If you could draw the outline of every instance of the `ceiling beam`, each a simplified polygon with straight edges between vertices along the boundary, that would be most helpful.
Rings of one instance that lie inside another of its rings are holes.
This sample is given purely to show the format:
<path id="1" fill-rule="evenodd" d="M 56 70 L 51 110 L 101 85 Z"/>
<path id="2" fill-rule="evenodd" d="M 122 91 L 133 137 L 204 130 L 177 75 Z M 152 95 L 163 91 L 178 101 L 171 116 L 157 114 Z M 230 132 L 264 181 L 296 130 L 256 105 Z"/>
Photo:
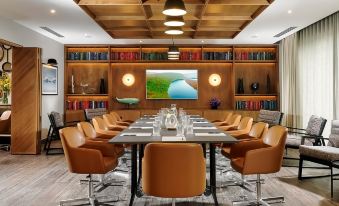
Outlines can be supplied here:
<path id="1" fill-rule="evenodd" d="M 198 19 L 199 19 L 195 27 L 195 31 L 196 30 L 194 33 L 192 38 L 194 39 L 196 37 L 197 33 L 197 32 L 199 29 L 200 23 L 201 25 L 202 18 L 204 15 L 206 11 L 209 1 L 210 0 L 205 0 L 203 7 L 201 10 L 201 13 L 199 15 Z"/>
<path id="2" fill-rule="evenodd" d="M 146 23 L 147 27 L 148 27 L 151 38 L 153 38 L 153 34 L 151 25 L 149 21 L 150 20 L 148 20 L 151 15 L 152 14 L 148 14 L 150 13 L 148 12 L 143 4 L 144 3 L 143 0 L 139 0 L 139 3 L 142 8 L 142 11 L 144 15 L 146 20 L 145 19 Z"/>
<path id="3" fill-rule="evenodd" d="M 250 16 L 204 16 L 199 20 L 214 21 L 251 21 L 254 19 Z"/>
<path id="4" fill-rule="evenodd" d="M 122 16 L 96 16 L 95 19 L 97 21 L 117 21 L 130 20 L 143 21 L 147 20 L 152 21 L 164 21 L 166 16 L 162 15 L 155 15 L 150 17 L 140 16 L 136 16 L 124 15 L 126 16 L 120 15 Z M 192 15 L 185 15 L 184 18 L 185 21 L 202 21 L 200 20 L 209 21 L 251 21 L 254 19 L 250 16 L 202 16 L 199 20 L 199 18 Z"/>

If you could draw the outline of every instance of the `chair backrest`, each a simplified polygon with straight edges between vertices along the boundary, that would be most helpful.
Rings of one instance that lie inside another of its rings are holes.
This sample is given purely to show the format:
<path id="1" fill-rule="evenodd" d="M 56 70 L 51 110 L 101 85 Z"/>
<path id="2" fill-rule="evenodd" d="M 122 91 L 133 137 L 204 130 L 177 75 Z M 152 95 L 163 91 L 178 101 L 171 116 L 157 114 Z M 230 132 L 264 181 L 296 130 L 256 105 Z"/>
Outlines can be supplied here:
<path id="1" fill-rule="evenodd" d="M 332 124 L 330 138 L 329 136 L 328 146 L 335 147 L 339 148 L 339 120 L 332 120 Z"/>
<path id="2" fill-rule="evenodd" d="M 93 125 L 96 131 L 107 131 L 109 130 L 106 124 L 102 118 L 100 117 L 95 117 L 92 119 Z"/>
<path id="3" fill-rule="evenodd" d="M 267 123 L 261 122 L 257 122 L 259 123 L 255 123 L 252 127 L 249 133 L 249 136 L 256 138 L 261 138 L 267 133 L 269 125 Z"/>
<path id="4" fill-rule="evenodd" d="M 229 118 L 229 121 L 225 122 L 229 125 L 235 125 L 235 126 L 239 125 L 241 119 L 241 115 L 239 114 L 234 114 L 230 117 L 232 118 Z"/>
<path id="5" fill-rule="evenodd" d="M 117 120 L 115 116 L 112 114 L 104 114 L 103 117 L 103 119 L 107 125 L 115 125 L 117 124 Z"/>
<path id="6" fill-rule="evenodd" d="M 249 117 L 243 117 L 240 122 L 237 128 L 239 130 L 246 130 L 246 128 L 248 132 L 249 132 L 252 126 L 253 120 L 253 118 Z"/>
<path id="7" fill-rule="evenodd" d="M 79 131 L 83 134 L 84 134 L 85 138 L 96 138 L 97 136 L 97 134 L 93 126 L 88 122 L 79 122 L 78 124 L 77 122 L 77 127 Z"/>
<path id="8" fill-rule="evenodd" d="M 178 198 L 191 197 L 200 195 L 204 192 L 206 185 L 206 165 L 201 145 L 197 144 L 190 144 L 182 143 L 184 144 L 170 143 L 152 143 L 146 145 L 142 166 L 142 188 L 145 193 L 152 196 L 168 198 Z"/>
<path id="9" fill-rule="evenodd" d="M 226 112 L 225 115 L 225 119 L 222 121 L 227 122 L 228 122 L 232 116 L 233 113 L 231 112 Z"/>
<path id="10" fill-rule="evenodd" d="M 122 121 L 122 120 L 120 116 L 117 112 L 113 111 L 111 111 L 110 114 L 114 116 L 117 120 L 118 121 Z"/>
<path id="11" fill-rule="evenodd" d="M 1 115 L 0 120 L 6 120 L 10 118 L 11 116 L 11 111 L 9 110 L 4 111 Z"/>
<path id="12" fill-rule="evenodd" d="M 267 123 L 271 126 L 276 125 L 280 125 L 283 117 L 283 113 L 279 111 L 261 110 L 260 109 L 259 114 L 257 120 L 257 122 L 263 122 Z"/>
<path id="13" fill-rule="evenodd" d="M 94 109 L 86 109 L 84 110 L 85 116 L 86 121 L 90 121 L 95 117 L 101 116 L 105 114 L 107 114 L 107 109 L 105 108 L 98 108 Z"/>
<path id="14" fill-rule="evenodd" d="M 49 114 L 52 116 L 49 116 L 50 121 L 51 125 L 57 127 L 55 128 L 60 128 L 64 127 L 64 124 L 63 119 L 60 113 L 53 111 Z"/>
<path id="15" fill-rule="evenodd" d="M 314 115 L 312 115 L 309 120 L 308 123 L 306 130 L 306 133 L 312 135 L 321 136 L 325 127 L 327 120 L 324 118 Z"/>

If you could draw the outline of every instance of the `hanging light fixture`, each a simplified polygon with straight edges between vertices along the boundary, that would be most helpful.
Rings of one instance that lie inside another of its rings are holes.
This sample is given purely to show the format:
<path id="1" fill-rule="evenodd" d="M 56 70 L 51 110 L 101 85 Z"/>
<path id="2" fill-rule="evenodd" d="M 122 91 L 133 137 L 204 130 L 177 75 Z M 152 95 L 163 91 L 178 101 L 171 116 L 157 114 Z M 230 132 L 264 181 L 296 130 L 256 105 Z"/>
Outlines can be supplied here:
<path id="1" fill-rule="evenodd" d="M 182 29 L 180 28 L 182 27 L 169 27 L 165 32 L 166 34 L 171 35 L 179 35 L 184 33 Z"/>
<path id="2" fill-rule="evenodd" d="M 181 16 L 186 14 L 187 12 L 183 1 L 181 0 L 168 0 L 165 2 L 164 11 L 163 9 L 162 13 L 169 16 Z"/>
<path id="3" fill-rule="evenodd" d="M 171 60 L 178 60 L 179 58 L 180 52 L 178 47 L 174 45 L 174 41 L 172 37 L 172 44 L 173 45 L 169 46 L 168 53 L 168 59 Z"/>
<path id="4" fill-rule="evenodd" d="M 164 25 L 169 26 L 171 27 L 176 26 L 176 27 L 185 25 L 184 20 L 182 16 L 166 16 L 166 21 L 165 19 Z"/>

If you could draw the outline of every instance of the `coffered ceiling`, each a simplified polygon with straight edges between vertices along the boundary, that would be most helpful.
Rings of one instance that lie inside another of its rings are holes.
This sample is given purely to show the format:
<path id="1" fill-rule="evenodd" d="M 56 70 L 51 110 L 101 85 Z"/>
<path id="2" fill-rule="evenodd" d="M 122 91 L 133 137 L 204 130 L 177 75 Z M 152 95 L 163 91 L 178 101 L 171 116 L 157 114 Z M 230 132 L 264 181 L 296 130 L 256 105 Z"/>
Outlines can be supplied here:
<path id="1" fill-rule="evenodd" d="M 159 39 L 170 38 L 170 36 L 164 33 L 166 27 L 164 26 L 165 16 L 162 12 L 166 0 L 76 0 L 75 2 L 89 15 L 111 36 L 116 39 L 122 38 L 125 39 Z M 184 17 L 185 25 L 183 28 L 184 34 L 175 37 L 175 38 L 194 39 L 230 39 L 236 36 L 265 9 L 274 1 L 272 0 L 184 0 L 187 12 Z"/>

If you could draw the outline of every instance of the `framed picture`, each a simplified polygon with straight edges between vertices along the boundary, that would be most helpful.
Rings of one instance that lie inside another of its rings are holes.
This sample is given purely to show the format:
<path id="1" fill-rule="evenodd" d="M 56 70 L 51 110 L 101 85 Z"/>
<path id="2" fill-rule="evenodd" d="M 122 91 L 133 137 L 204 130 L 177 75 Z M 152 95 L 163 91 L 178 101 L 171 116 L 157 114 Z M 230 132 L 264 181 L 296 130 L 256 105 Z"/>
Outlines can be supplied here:
<path id="1" fill-rule="evenodd" d="M 56 66 L 42 65 L 42 80 L 41 78 L 42 84 L 42 94 L 45 95 L 58 95 L 58 69 Z"/>

